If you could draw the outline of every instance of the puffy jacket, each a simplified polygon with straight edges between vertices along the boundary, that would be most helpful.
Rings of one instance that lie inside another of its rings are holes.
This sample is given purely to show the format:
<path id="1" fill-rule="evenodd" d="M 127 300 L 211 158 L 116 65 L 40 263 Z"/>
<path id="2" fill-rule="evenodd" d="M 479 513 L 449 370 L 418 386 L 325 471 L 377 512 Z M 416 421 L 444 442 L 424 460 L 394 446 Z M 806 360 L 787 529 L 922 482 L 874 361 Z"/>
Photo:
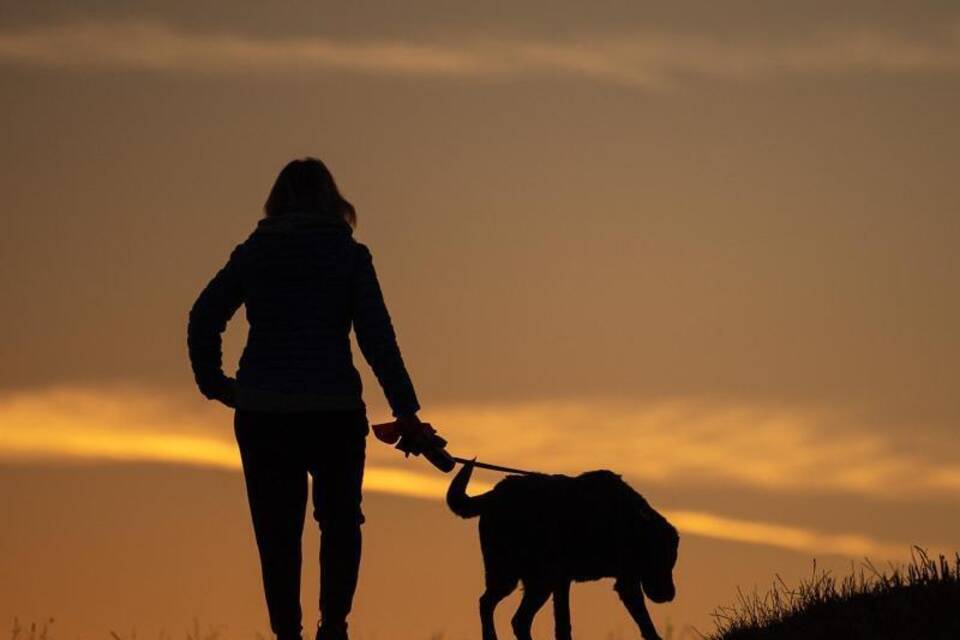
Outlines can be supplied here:
<path id="1" fill-rule="evenodd" d="M 363 407 L 361 379 L 352 361 L 349 333 L 352 325 L 361 351 L 375 373 L 395 416 L 414 414 L 420 407 L 403 361 L 368 249 L 353 238 L 350 226 L 338 218 L 308 213 L 290 213 L 261 220 L 251 235 L 233 250 L 227 263 L 200 293 L 189 314 L 187 336 L 189 357 L 197 385 L 206 398 L 219 400 L 232 407 L 270 411 L 324 410 Z M 249 329 L 248 339 L 239 364 L 236 381 L 223 374 L 221 333 L 240 305 L 245 305 Z"/>

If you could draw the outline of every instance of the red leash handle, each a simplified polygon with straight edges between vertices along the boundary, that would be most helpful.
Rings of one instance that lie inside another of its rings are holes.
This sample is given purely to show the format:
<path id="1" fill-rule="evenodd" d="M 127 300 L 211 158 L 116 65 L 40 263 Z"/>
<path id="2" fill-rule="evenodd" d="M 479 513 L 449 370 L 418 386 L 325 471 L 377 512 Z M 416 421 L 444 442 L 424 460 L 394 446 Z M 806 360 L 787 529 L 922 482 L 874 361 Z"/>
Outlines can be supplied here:
<path id="1" fill-rule="evenodd" d="M 396 444 L 399 440 L 402 434 L 402 427 L 400 423 L 396 422 L 373 424 L 372 429 L 376 437 L 381 441 L 388 444 Z"/>
<path id="2" fill-rule="evenodd" d="M 444 449 L 447 443 L 429 423 L 408 421 L 385 423 L 372 425 L 375 436 L 380 440 L 388 444 L 392 444 L 407 455 L 422 455 L 437 468 L 445 473 L 449 472 L 455 467 L 455 463 L 451 455 Z"/>

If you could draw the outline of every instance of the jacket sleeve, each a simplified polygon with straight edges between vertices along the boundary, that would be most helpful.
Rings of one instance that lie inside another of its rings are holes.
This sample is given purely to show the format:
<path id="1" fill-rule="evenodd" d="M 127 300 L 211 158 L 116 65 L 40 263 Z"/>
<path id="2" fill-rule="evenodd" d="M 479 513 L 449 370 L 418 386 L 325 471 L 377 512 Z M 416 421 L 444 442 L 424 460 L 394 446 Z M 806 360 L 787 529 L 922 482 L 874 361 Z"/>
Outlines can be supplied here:
<path id="1" fill-rule="evenodd" d="M 391 321 L 374 268 L 371 254 L 365 245 L 358 244 L 358 255 L 352 283 L 352 320 L 358 344 L 364 357 L 370 365 L 382 388 L 395 417 L 415 414 L 420 408 L 413 386 L 404 364 Z"/>
<path id="2" fill-rule="evenodd" d="M 243 302 L 243 293 L 239 270 L 239 261 L 242 245 L 235 248 L 227 262 L 200 293 L 189 313 L 187 333 L 188 353 L 195 380 L 202 394 L 209 399 L 218 400 L 231 407 L 235 406 L 236 381 L 222 372 L 222 335 L 228 322 Z"/>

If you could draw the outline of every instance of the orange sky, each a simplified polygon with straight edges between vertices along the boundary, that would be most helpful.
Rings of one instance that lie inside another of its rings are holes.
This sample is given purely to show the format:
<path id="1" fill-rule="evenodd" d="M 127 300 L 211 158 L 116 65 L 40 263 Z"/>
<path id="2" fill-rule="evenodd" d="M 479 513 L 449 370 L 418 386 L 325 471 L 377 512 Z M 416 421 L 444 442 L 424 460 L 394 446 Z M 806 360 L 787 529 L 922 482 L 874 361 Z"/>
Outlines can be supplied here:
<path id="1" fill-rule="evenodd" d="M 736 598 L 736 589 L 809 572 L 812 558 L 841 570 L 856 558 L 904 559 L 913 543 L 937 550 L 957 547 L 960 455 L 956 385 L 960 190 L 955 175 L 960 99 L 960 12 L 941 2 L 809 2 L 766 9 L 751 3 L 520 2 L 451 4 L 425 0 L 411 3 L 295 4 L 280 12 L 249 1 L 222 7 L 181 3 L 4 3 L 0 29 L 1 165 L 7 232 L 1 236 L 0 503 L 15 516 L 0 532 L 0 620 L 57 618 L 58 638 L 103 638 L 108 630 L 179 634 L 195 615 L 242 638 L 266 629 L 229 412 L 198 397 L 186 362 L 185 315 L 200 288 L 251 230 L 276 171 L 293 156 L 316 155 L 327 161 L 359 215 L 358 237 L 371 248 L 426 418 L 447 436 L 455 453 L 554 472 L 614 468 L 676 522 L 683 536 L 676 603 L 652 608 L 656 622 L 710 629 L 709 611 Z M 444 629 L 450 638 L 474 638 L 481 569 L 473 524 L 453 519 L 438 500 L 447 479 L 371 441 L 367 482 L 368 542 L 355 625 L 364 639 L 421 640 Z M 606 584 L 575 591 L 574 627 L 586 633 L 633 632 Z M 233 368 L 245 337 L 242 311 L 228 330 L 226 362 Z M 372 420 L 387 416 L 378 387 L 363 369 Z"/>

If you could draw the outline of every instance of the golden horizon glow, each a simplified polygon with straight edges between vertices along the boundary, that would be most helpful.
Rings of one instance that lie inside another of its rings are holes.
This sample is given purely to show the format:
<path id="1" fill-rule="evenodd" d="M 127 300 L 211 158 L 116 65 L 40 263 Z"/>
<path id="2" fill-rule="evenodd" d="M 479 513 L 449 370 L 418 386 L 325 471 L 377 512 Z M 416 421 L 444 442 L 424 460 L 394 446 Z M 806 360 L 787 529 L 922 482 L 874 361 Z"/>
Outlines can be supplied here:
<path id="1" fill-rule="evenodd" d="M 234 442 L 213 435 L 184 433 L 181 426 L 164 422 L 177 414 L 170 410 L 167 417 L 157 410 L 163 403 L 155 396 L 146 398 L 137 394 L 117 393 L 107 396 L 89 390 L 57 389 L 41 394 L 21 394 L 0 400 L 0 460 L 23 463 L 36 462 L 139 462 L 186 465 L 234 471 L 240 470 L 239 456 Z M 827 534 L 808 528 L 732 518 L 717 514 L 680 509 L 663 509 L 665 513 L 682 532 L 721 540 L 777 547 L 803 553 L 824 553 L 855 557 L 870 556 L 887 559 L 907 556 L 911 545 L 879 541 L 861 534 Z M 364 482 L 365 491 L 415 498 L 436 500 L 444 497 L 449 481 L 448 477 L 373 462 L 366 467 Z M 478 493 L 491 489 L 490 483 L 475 479 L 471 484 L 471 493 Z M 458 409 L 435 412 L 453 423 Z M 529 419 L 537 410 L 519 411 Z"/>

